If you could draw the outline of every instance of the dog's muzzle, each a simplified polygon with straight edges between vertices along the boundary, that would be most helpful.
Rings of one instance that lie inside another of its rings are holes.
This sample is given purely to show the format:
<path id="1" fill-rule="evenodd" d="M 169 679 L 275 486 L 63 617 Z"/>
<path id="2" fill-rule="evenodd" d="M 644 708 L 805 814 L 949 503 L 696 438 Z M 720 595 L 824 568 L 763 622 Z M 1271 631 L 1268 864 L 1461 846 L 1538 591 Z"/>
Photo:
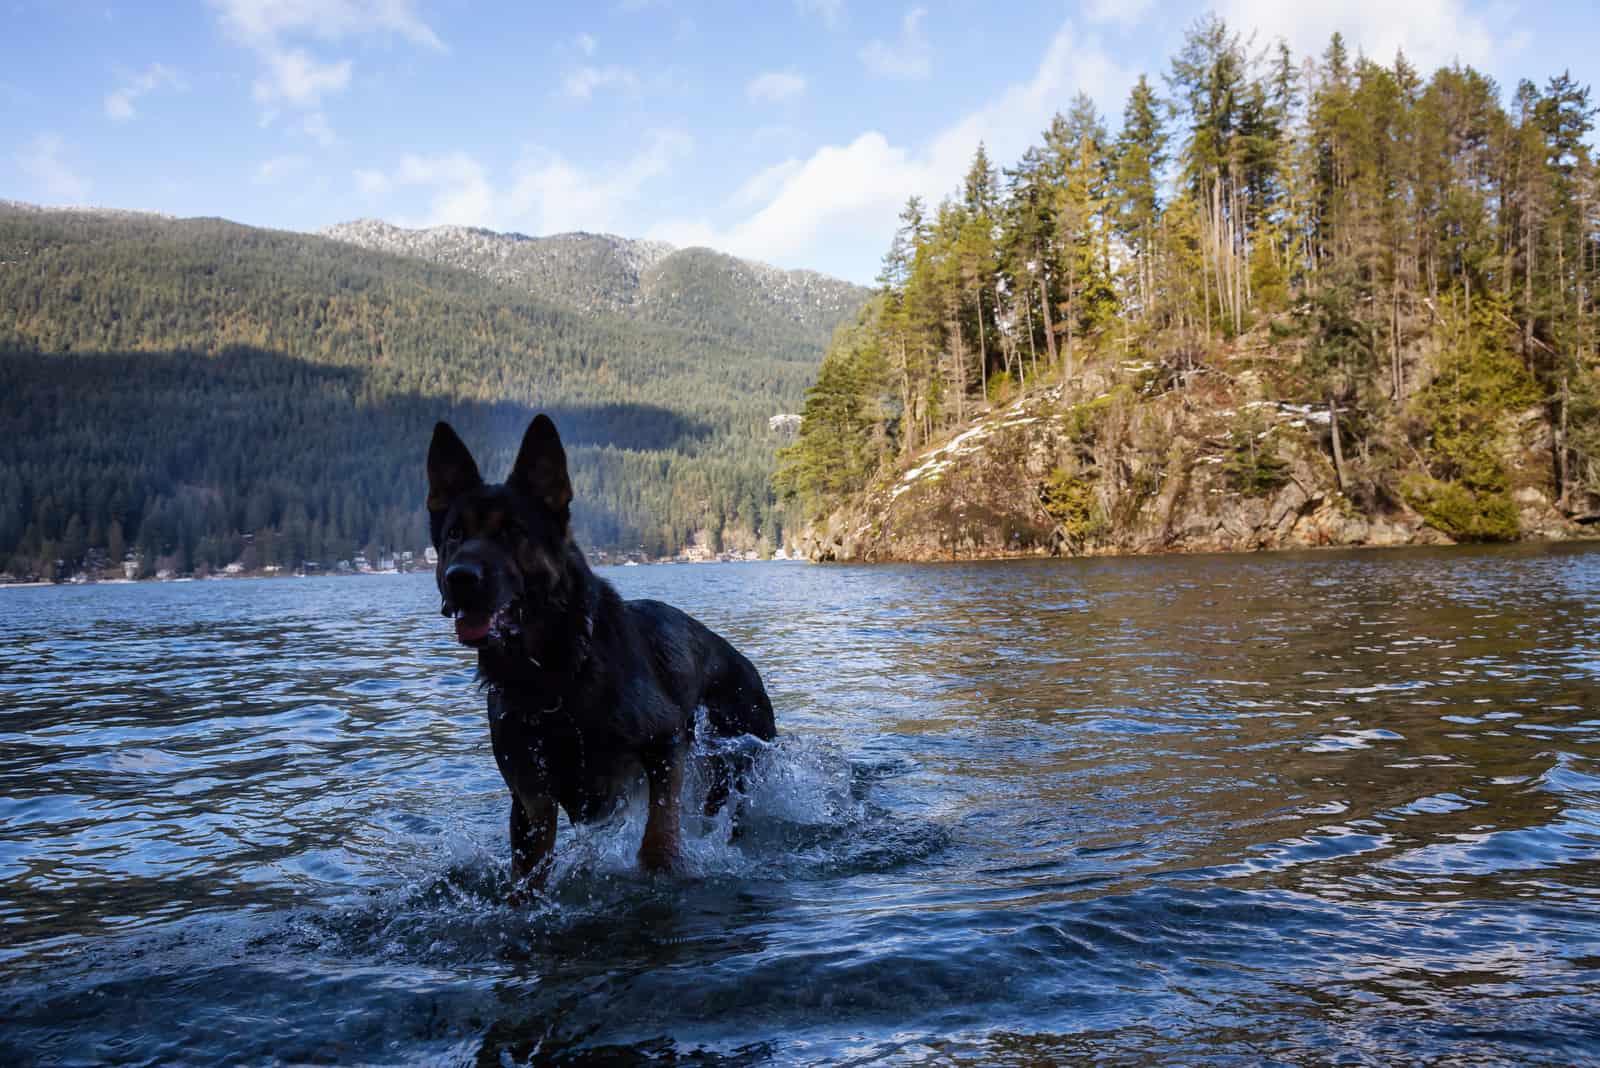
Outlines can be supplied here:
<path id="1" fill-rule="evenodd" d="M 444 584 L 450 598 L 455 604 L 472 604 L 480 599 L 485 585 L 482 565 L 476 561 L 452 562 L 446 569 L 444 575 Z"/>
<path id="2" fill-rule="evenodd" d="M 454 618 L 457 639 L 464 645 L 480 647 L 520 633 L 523 618 L 520 574 L 508 573 L 497 549 L 490 543 L 474 543 L 467 545 L 446 563 L 440 578 L 442 597 L 441 614 Z"/>
<path id="3" fill-rule="evenodd" d="M 514 636 L 522 633 L 523 603 L 517 599 L 492 611 L 461 609 L 447 597 L 441 603 L 441 615 L 454 619 L 457 639 L 463 644 L 475 647 L 483 646 L 491 641 Z"/>

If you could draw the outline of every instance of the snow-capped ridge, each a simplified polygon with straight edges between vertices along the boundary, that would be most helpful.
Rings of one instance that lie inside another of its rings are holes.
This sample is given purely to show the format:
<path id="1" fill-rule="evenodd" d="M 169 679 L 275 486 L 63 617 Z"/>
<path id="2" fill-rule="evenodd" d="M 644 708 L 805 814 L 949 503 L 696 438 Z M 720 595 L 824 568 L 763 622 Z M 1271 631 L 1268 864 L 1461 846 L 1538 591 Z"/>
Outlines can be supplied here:
<path id="1" fill-rule="evenodd" d="M 462 225 L 409 228 L 366 217 L 319 230 L 321 236 L 375 250 L 416 257 L 466 270 L 586 309 L 602 307 L 620 311 L 704 299 L 704 289 L 715 281 L 725 297 L 764 304 L 793 321 L 809 325 L 820 315 L 833 320 L 863 302 L 868 292 L 861 287 L 811 270 L 789 270 L 699 247 L 680 249 L 664 242 L 577 231 L 540 237 Z"/>

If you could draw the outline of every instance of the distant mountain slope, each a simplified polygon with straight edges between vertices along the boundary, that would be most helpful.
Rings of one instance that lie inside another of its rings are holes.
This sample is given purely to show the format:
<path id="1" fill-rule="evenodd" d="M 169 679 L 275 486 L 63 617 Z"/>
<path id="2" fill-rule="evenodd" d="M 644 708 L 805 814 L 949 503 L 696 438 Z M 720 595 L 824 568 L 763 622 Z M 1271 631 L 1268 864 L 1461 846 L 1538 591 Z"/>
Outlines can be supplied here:
<path id="1" fill-rule="evenodd" d="M 176 216 L 158 212 L 89 205 L 67 206 L 49 206 L 8 199 L 0 197 L 0 211 L 18 215 L 57 215 L 70 214 L 119 219 L 148 220 L 174 220 Z"/>
<path id="2" fill-rule="evenodd" d="M 0 205 L 0 570 L 39 574 L 87 549 L 124 543 L 183 567 L 229 563 L 247 535 L 270 534 L 281 563 L 346 558 L 358 547 L 421 547 L 421 460 L 433 419 L 450 417 L 482 455 L 486 475 L 498 477 L 532 411 L 553 408 L 573 448 L 580 535 L 589 546 L 672 553 L 694 538 L 747 544 L 779 537 L 768 484 L 774 444 L 766 423 L 774 412 L 795 410 L 820 358 L 823 321 L 779 329 L 765 310 L 733 300 L 744 271 L 657 270 L 671 255 L 642 270 L 637 311 L 588 308 L 467 270 L 315 236 L 247 227 L 225 221 Z"/>
<path id="3" fill-rule="evenodd" d="M 454 267 L 521 288 L 547 299 L 587 309 L 621 310 L 638 304 L 641 273 L 673 252 L 672 246 L 657 242 L 637 241 L 604 234 L 572 233 L 540 238 L 462 226 L 408 229 L 375 219 L 361 219 L 331 226 L 319 232 L 321 236 L 365 248 L 428 260 Z"/>
<path id="4" fill-rule="evenodd" d="M 852 314 L 871 295 L 864 287 L 810 271 L 781 269 L 701 248 L 677 250 L 667 244 L 602 234 L 572 233 L 538 237 L 457 226 L 409 229 L 365 218 L 327 228 L 321 235 L 359 246 L 449 265 L 524 289 L 540 298 L 587 310 L 606 310 L 697 329 L 717 329 L 733 324 L 748 338 L 825 344 L 837 324 Z"/>

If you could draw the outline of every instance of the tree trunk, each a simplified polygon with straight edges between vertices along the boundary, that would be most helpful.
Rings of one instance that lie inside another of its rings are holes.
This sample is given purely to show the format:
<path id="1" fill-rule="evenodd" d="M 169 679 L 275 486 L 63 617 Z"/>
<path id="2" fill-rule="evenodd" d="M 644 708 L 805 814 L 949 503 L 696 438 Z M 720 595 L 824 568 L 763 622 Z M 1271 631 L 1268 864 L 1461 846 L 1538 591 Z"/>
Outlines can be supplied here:
<path id="1" fill-rule="evenodd" d="M 978 328 L 980 339 L 980 374 L 984 400 L 987 401 L 988 396 L 987 387 L 987 367 L 986 336 L 981 285 L 975 285 L 974 294 L 977 305 L 978 319 Z"/>
<path id="2" fill-rule="evenodd" d="M 901 333 L 899 339 L 902 410 L 902 422 L 904 429 L 904 450 L 908 453 L 914 448 L 915 424 L 911 407 L 911 395 L 908 360 L 905 335 Z"/>
<path id="3" fill-rule="evenodd" d="M 1535 247 L 1530 209 L 1524 215 L 1524 239 L 1526 263 L 1524 273 L 1524 310 L 1525 318 L 1522 343 L 1525 363 L 1531 368 L 1533 363 L 1534 322 L 1533 299 L 1533 279 L 1535 268 Z"/>
<path id="4" fill-rule="evenodd" d="M 1567 445 L 1568 433 L 1569 385 L 1568 375 L 1564 373 L 1562 377 L 1562 386 L 1560 396 L 1560 408 L 1555 437 L 1556 471 L 1558 494 L 1558 507 L 1563 511 L 1570 510 L 1570 492 L 1569 459 Z"/>
<path id="5" fill-rule="evenodd" d="M 1068 297 L 1067 314 L 1065 323 L 1066 337 L 1065 364 L 1063 382 L 1070 382 L 1074 371 L 1073 363 L 1074 351 L 1074 328 L 1076 316 L 1075 301 L 1075 282 L 1069 275 L 1067 290 Z"/>
<path id="6" fill-rule="evenodd" d="M 1046 273 L 1041 262 L 1041 268 L 1039 276 L 1039 286 L 1046 338 L 1048 363 L 1053 367 L 1057 359 L 1054 332 L 1054 327 L 1051 314 L 1048 290 L 1045 277 Z"/>
<path id="7" fill-rule="evenodd" d="M 1203 311 L 1205 319 L 1205 335 L 1208 345 L 1210 338 L 1211 313 L 1210 306 L 1211 302 L 1210 293 L 1210 271 L 1206 262 L 1210 248 L 1209 234 L 1202 236 L 1200 243 L 1202 254 L 1202 275 L 1200 281 L 1203 294 Z M 1202 225 L 1209 229 L 1209 223 L 1202 220 Z"/>
<path id="8" fill-rule="evenodd" d="M 956 396 L 957 422 L 965 422 L 965 410 L 966 372 L 964 342 L 961 331 L 959 315 L 952 320 L 955 343 L 955 350 L 953 354 L 954 390 Z"/>
<path id="9" fill-rule="evenodd" d="M 1392 395 L 1396 401 L 1402 399 L 1404 390 L 1400 346 L 1400 329 L 1398 313 L 1399 290 L 1398 267 L 1391 288 L 1391 352 L 1392 374 Z"/>
<path id="10" fill-rule="evenodd" d="M 1027 323 L 1027 334 L 1029 342 L 1030 351 L 1031 369 L 1029 375 L 1030 379 L 1037 375 L 1037 353 L 1034 335 L 1034 327 L 1031 316 L 1031 300 L 1024 293 L 1024 304 Z"/>
<path id="11" fill-rule="evenodd" d="M 1244 282 L 1244 264 L 1245 234 L 1241 195 L 1236 181 L 1230 188 L 1229 243 L 1229 255 L 1232 268 L 1232 294 L 1234 330 L 1235 335 L 1242 333 L 1242 322 L 1245 287 Z"/>
<path id="12" fill-rule="evenodd" d="M 1345 470 L 1341 437 L 1338 421 L 1338 412 L 1337 405 L 1334 395 L 1330 392 L 1328 396 L 1328 402 L 1332 447 L 1337 485 L 1341 494 L 1345 493 L 1347 483 Z"/>
<path id="13" fill-rule="evenodd" d="M 1212 180 L 1211 192 L 1210 224 L 1215 271 L 1214 275 L 1217 289 L 1218 317 L 1225 321 L 1229 318 L 1229 312 L 1224 275 L 1222 221 L 1220 180 Z"/>

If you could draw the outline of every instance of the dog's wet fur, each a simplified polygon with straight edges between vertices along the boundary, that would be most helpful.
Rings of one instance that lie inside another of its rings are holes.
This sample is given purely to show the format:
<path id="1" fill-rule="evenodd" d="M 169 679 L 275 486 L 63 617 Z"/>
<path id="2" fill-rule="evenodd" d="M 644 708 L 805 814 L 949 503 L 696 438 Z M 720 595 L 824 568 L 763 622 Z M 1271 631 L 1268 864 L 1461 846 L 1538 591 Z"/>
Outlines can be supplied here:
<path id="1" fill-rule="evenodd" d="M 428 455 L 428 507 L 443 614 L 454 619 L 457 640 L 478 651 L 480 679 L 487 689 L 492 752 L 512 796 L 510 823 L 513 877 L 518 888 L 542 885 L 551 868 L 559 805 L 574 823 L 606 817 L 624 803 L 642 775 L 648 786 L 649 808 L 638 859 L 649 870 L 672 870 L 680 866 L 680 801 L 699 707 L 713 735 L 775 738 L 774 713 L 757 669 L 727 641 L 679 609 L 651 600 L 625 601 L 591 570 L 570 532 L 571 489 L 565 452 L 553 422 L 541 413 L 530 423 L 507 481 L 486 485 L 468 449 L 447 423 L 436 424 Z M 705 812 L 715 815 L 745 771 L 742 756 L 712 749 Z"/>

